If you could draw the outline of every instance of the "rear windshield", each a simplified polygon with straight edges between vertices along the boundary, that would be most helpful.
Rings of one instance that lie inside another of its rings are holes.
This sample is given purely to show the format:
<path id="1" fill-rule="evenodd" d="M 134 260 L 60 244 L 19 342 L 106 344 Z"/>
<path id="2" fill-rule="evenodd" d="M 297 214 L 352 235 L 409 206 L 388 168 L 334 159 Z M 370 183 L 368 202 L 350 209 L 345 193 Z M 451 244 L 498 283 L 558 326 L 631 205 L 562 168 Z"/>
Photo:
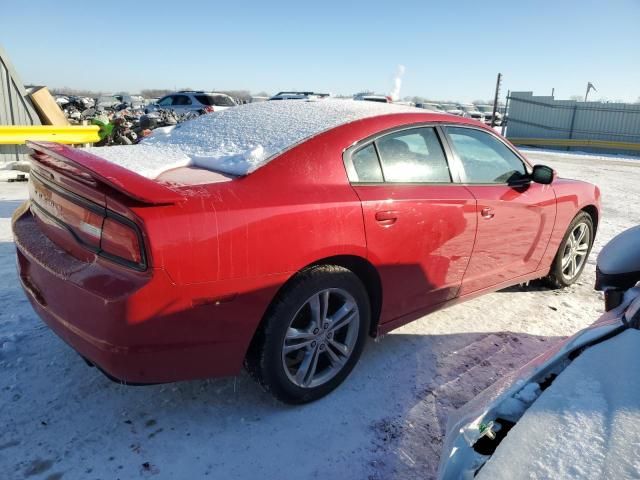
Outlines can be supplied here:
<path id="1" fill-rule="evenodd" d="M 201 104 L 209 106 L 230 106 L 228 107 L 235 106 L 234 101 L 229 97 L 225 95 L 195 95 L 195 97 Z"/>

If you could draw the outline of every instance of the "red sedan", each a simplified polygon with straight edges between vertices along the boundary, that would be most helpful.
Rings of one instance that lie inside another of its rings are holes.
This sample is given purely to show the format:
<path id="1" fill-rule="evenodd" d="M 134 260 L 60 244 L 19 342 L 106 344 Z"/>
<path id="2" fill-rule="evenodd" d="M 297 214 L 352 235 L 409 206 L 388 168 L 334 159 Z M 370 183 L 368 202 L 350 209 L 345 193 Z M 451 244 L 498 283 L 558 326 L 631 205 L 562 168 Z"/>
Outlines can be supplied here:
<path id="1" fill-rule="evenodd" d="M 50 143 L 29 143 L 34 150 L 29 199 L 13 216 L 20 280 L 35 310 L 49 326 L 87 360 L 113 378 L 126 383 L 153 383 L 238 374 L 243 364 L 264 387 L 284 402 L 305 403 L 329 393 L 348 376 L 361 354 L 367 336 L 378 336 L 428 313 L 487 292 L 541 277 L 557 288 L 574 283 L 585 266 L 599 220 L 599 189 L 592 184 L 560 178 L 547 166 L 531 166 L 510 143 L 480 123 L 460 117 L 366 102 L 324 100 L 317 102 L 286 101 L 254 104 L 207 115 L 151 137 L 150 145 L 81 150 Z"/>

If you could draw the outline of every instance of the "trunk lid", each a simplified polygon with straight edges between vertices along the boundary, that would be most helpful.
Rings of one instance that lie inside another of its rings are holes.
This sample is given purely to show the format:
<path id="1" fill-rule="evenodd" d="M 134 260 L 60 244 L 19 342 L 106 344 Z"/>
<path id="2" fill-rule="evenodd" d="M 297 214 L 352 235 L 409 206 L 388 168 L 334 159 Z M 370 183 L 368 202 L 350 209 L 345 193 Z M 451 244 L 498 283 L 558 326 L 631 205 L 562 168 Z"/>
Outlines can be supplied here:
<path id="1" fill-rule="evenodd" d="M 29 189 L 31 211 L 43 233 L 57 245 L 81 261 L 92 262 L 99 256 L 135 270 L 146 270 L 147 258 L 145 253 L 142 223 L 126 206 L 165 205 L 183 201 L 183 196 L 166 186 L 86 152 L 56 144 L 41 142 L 28 142 L 28 146 L 34 150 Z M 118 205 L 117 211 L 113 211 L 113 205 Z"/>

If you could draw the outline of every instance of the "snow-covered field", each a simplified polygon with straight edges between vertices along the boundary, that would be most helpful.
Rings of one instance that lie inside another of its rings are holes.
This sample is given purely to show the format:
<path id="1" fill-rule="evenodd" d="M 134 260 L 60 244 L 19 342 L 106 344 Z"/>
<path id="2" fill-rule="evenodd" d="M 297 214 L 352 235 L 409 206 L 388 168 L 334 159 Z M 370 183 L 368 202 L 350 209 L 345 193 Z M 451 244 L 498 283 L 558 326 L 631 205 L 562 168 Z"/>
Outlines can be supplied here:
<path id="1" fill-rule="evenodd" d="M 38 320 L 18 286 L 8 218 L 26 195 L 26 184 L 0 184 L 0 479 L 127 479 L 148 477 L 174 479 L 239 479 L 276 478 L 281 480 L 314 478 L 349 479 L 429 479 L 435 473 L 448 412 L 466 402 L 506 372 L 518 367 L 559 339 L 593 322 L 602 311 L 601 295 L 593 290 L 595 258 L 602 245 L 617 233 L 640 222 L 639 202 L 640 162 L 541 152 L 528 150 L 532 162 L 553 165 L 562 175 L 599 183 L 603 194 L 603 217 L 593 253 L 580 282 L 565 291 L 550 291 L 537 284 L 503 290 L 431 315 L 368 344 L 360 363 L 346 382 L 331 395 L 315 403 L 300 407 L 289 407 L 276 402 L 245 375 L 233 378 L 144 387 L 130 387 L 114 384 L 84 362 Z"/>

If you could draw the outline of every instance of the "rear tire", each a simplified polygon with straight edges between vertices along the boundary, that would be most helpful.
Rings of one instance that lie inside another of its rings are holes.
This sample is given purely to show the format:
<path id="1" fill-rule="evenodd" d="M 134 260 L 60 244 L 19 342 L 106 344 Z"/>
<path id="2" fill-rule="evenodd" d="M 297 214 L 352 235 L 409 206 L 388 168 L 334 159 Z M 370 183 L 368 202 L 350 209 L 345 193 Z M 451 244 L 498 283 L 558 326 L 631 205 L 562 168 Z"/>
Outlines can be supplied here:
<path id="1" fill-rule="evenodd" d="M 593 244 L 594 238 L 594 227 L 592 218 L 587 212 L 581 211 L 571 222 L 564 236 L 556 255 L 549 274 L 545 279 L 546 283 L 552 288 L 564 288 L 574 283 L 580 276 L 585 266 Z"/>
<path id="2" fill-rule="evenodd" d="M 266 390 L 285 403 L 296 404 L 311 402 L 328 394 L 344 381 L 356 364 L 362 352 L 369 331 L 370 317 L 370 303 L 366 289 L 357 276 L 349 270 L 338 266 L 323 265 L 311 268 L 298 274 L 277 297 L 269 308 L 248 352 L 245 363 L 248 371 Z"/>

